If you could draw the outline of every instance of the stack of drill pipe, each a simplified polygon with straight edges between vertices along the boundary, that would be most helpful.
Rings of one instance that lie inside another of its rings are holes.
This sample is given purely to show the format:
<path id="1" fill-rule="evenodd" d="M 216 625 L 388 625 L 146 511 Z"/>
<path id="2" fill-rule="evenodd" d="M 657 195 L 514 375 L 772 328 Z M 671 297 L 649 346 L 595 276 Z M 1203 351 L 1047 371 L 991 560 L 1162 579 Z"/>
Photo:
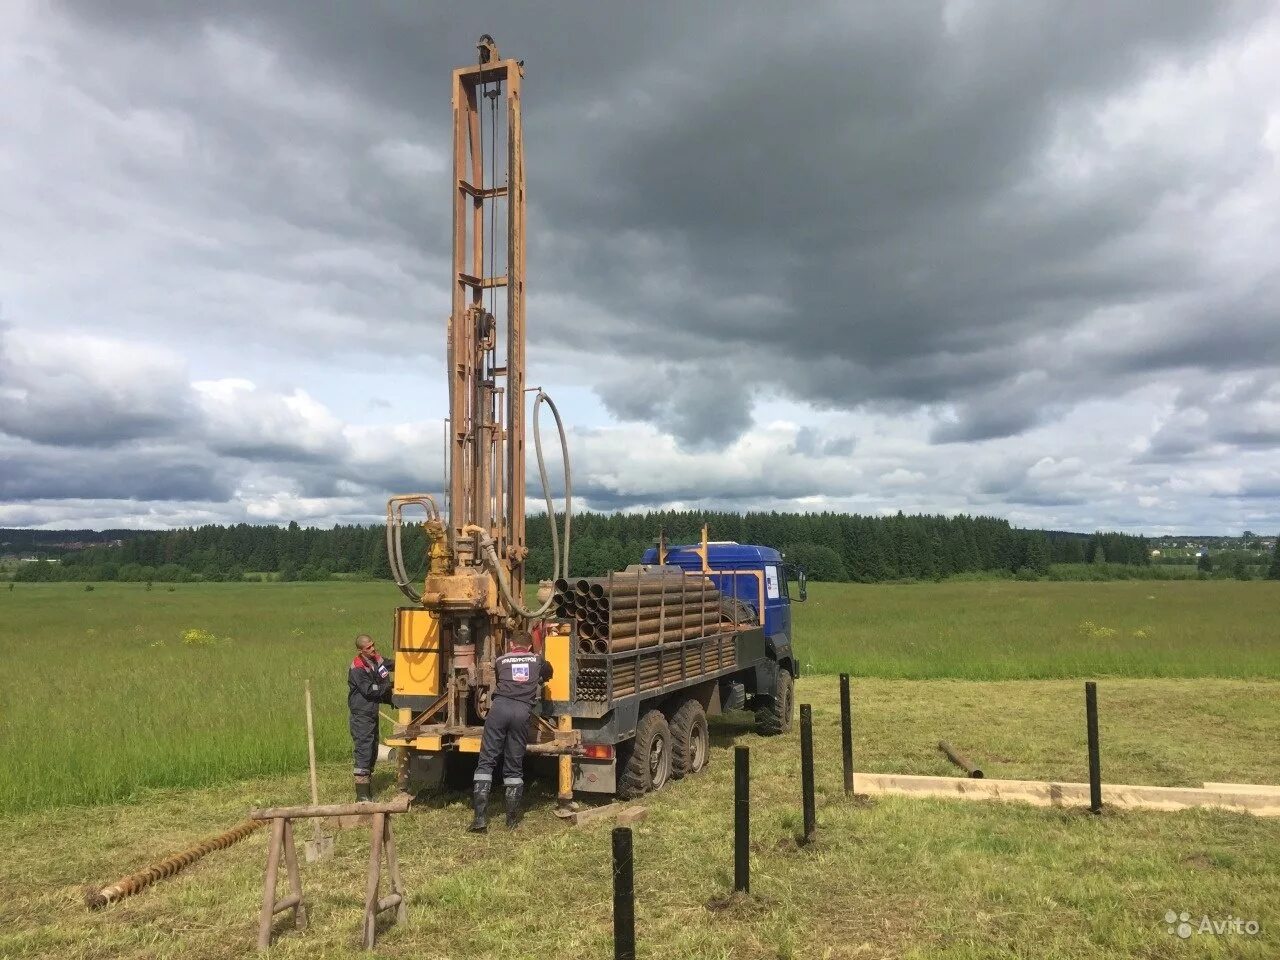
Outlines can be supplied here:
<path id="1" fill-rule="evenodd" d="M 602 654 L 694 638 L 721 630 L 720 594 L 707 578 L 678 571 L 617 573 L 609 577 L 582 578 L 572 582 L 562 578 L 555 582 L 553 602 L 558 616 L 576 621 L 579 653 Z"/>
<path id="2" fill-rule="evenodd" d="M 647 649 L 636 657 L 621 656 L 613 663 L 613 696 L 621 697 L 733 666 L 735 662 L 735 646 L 731 632 L 706 638 L 705 643 L 692 643 L 678 650 Z M 607 670 L 602 667 L 583 667 L 577 673 L 577 695 L 581 700 L 606 702 L 609 698 Z"/>
<path id="3" fill-rule="evenodd" d="M 607 697 L 607 671 L 603 668 L 583 668 L 577 672 L 577 695 L 580 700 L 605 701 Z"/>
<path id="4" fill-rule="evenodd" d="M 704 644 L 690 644 L 681 651 L 664 651 L 660 658 L 658 650 L 651 650 L 634 659 L 624 657 L 614 662 L 614 681 L 615 695 L 625 695 L 637 688 L 643 689 L 667 684 L 731 666 L 735 663 L 735 651 L 731 636 L 706 640 Z"/>
<path id="5" fill-rule="evenodd" d="M 734 622 L 721 611 L 721 594 L 707 577 L 669 570 L 646 572 L 618 573 L 608 577 L 556 580 L 554 602 L 559 616 L 575 621 L 579 654 L 612 655 L 609 667 L 584 665 L 577 672 L 577 696 L 586 701 L 604 701 L 696 677 L 732 666 L 735 661 Z"/>
<path id="6" fill-rule="evenodd" d="M 713 672 L 734 664 L 734 647 L 730 638 L 718 638 L 703 644 L 690 645 L 680 654 L 667 654 L 660 659 L 656 650 L 641 655 L 638 660 L 622 659 L 614 665 L 614 696 L 621 697 L 642 690 L 663 686 L 707 672 Z"/>

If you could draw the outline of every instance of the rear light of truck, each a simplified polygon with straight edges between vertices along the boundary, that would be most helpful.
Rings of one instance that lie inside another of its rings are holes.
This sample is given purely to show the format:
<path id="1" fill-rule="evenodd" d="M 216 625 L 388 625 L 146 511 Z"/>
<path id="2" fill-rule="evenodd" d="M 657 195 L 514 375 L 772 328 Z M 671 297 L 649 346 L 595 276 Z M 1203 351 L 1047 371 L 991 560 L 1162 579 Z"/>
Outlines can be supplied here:
<path id="1" fill-rule="evenodd" d="M 611 745 L 589 744 L 584 746 L 583 757 L 587 759 L 602 760 L 609 760 L 614 758 L 614 749 Z"/>

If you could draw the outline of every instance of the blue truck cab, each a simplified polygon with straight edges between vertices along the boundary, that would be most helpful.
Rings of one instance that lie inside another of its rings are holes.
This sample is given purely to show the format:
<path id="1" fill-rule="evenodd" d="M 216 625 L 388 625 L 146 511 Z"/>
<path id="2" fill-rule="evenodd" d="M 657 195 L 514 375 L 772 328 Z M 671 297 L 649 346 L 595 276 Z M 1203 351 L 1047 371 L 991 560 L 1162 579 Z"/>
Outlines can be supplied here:
<path id="1" fill-rule="evenodd" d="M 798 665 L 792 651 L 792 616 L 787 574 L 781 553 L 767 546 L 749 545 L 728 541 L 711 541 L 705 545 L 706 561 L 704 566 L 703 546 L 699 544 L 667 546 L 665 564 L 691 572 L 704 571 L 724 598 L 735 600 L 749 608 L 751 617 L 758 618 L 764 629 L 768 656 L 794 677 L 798 676 Z M 653 565 L 659 562 L 658 549 L 652 546 L 644 554 L 642 564 Z"/>

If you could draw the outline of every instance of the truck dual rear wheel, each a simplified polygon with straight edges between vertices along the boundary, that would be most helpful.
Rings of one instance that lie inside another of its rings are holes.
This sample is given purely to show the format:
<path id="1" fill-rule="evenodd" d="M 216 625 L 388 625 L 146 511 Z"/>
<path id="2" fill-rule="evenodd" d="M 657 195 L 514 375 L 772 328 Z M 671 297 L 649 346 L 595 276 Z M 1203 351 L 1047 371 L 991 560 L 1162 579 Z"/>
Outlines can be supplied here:
<path id="1" fill-rule="evenodd" d="M 793 710 L 793 676 L 785 669 L 779 666 L 776 696 L 765 698 L 766 703 L 756 711 L 755 715 L 757 732 L 763 735 L 775 735 L 787 732 L 791 729 Z"/>
<path id="2" fill-rule="evenodd" d="M 648 711 L 640 720 L 624 767 L 618 780 L 617 793 L 621 799 L 631 799 L 661 788 L 671 776 L 671 754 L 672 734 L 666 719 L 661 711 L 654 709 Z"/>
<path id="3" fill-rule="evenodd" d="M 709 738 L 706 714 L 700 702 L 694 699 L 689 699 L 683 703 L 673 716 L 670 723 L 672 743 L 671 760 L 671 777 L 678 780 L 688 774 L 696 774 L 706 767 L 709 757 Z"/>

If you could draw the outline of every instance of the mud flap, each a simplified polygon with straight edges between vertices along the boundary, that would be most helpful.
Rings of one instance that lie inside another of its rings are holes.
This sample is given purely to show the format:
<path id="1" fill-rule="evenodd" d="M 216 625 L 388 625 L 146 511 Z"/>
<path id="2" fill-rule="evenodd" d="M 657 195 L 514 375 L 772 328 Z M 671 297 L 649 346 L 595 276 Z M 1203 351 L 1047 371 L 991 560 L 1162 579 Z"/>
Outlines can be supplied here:
<path id="1" fill-rule="evenodd" d="M 616 792 L 616 760 L 598 760 L 574 759 L 574 792 L 605 793 L 612 794 Z"/>

